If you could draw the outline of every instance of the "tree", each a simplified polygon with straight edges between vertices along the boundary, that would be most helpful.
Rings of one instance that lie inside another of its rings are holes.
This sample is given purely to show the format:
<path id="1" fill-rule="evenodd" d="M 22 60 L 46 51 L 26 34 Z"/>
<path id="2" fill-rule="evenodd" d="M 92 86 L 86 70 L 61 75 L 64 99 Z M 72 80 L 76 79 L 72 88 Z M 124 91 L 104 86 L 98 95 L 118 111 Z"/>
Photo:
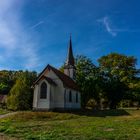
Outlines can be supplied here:
<path id="1" fill-rule="evenodd" d="M 0 70 L 0 86 L 1 84 L 0 89 L 0 94 L 8 94 L 10 90 L 15 83 L 17 78 L 24 72 L 20 70 L 21 71 L 13 71 L 9 70 L 11 71 L 6 70 L 2 70 L 1 72 Z"/>
<path id="2" fill-rule="evenodd" d="M 115 53 L 111 53 L 111 54 L 101 57 L 98 61 L 99 63 L 100 73 L 102 74 L 104 86 L 103 85 L 104 94 L 108 99 L 110 104 L 110 108 L 116 108 L 116 107 L 118 103 L 125 95 L 129 88 L 129 86 L 128 86 L 130 82 L 131 81 L 137 77 L 135 76 L 139 73 L 138 72 L 135 66 L 136 64 L 136 60 L 135 58 L 131 56 L 127 56 Z"/>
<path id="3" fill-rule="evenodd" d="M 15 110 L 24 110 L 31 109 L 32 105 L 32 96 L 33 98 L 32 92 L 31 85 L 33 81 L 34 81 L 36 77 L 36 73 L 35 72 L 31 72 L 25 71 L 27 72 L 22 73 L 18 79 L 17 79 L 15 84 L 10 91 L 9 95 L 7 99 L 7 105 L 8 109 Z"/>
<path id="4" fill-rule="evenodd" d="M 130 100 L 134 102 L 138 102 L 138 106 L 140 106 L 140 79 L 138 76 L 137 78 L 130 82 L 129 85 L 129 90 L 130 88 L 129 92 L 128 92 L 126 97 L 125 98 Z"/>
<path id="5" fill-rule="evenodd" d="M 82 107 L 86 107 L 87 102 L 92 98 L 95 98 L 98 103 L 99 99 L 99 92 L 98 79 L 99 81 L 98 76 L 98 68 L 93 64 L 91 59 L 90 59 L 85 56 L 81 55 L 76 57 L 76 81 L 79 87 L 80 87 L 81 93 L 81 103 Z"/>

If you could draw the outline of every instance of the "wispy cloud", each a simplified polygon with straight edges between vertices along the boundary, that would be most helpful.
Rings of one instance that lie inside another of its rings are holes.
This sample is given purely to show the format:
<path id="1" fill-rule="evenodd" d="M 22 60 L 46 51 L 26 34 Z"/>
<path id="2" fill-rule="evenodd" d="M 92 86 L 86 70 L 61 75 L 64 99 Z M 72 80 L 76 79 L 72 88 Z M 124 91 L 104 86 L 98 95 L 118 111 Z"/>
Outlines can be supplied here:
<path id="1" fill-rule="evenodd" d="M 97 22 L 99 22 L 103 24 L 107 32 L 113 36 L 113 37 L 117 36 L 118 33 L 121 32 L 135 33 L 140 32 L 140 29 L 133 29 L 119 28 L 113 28 L 113 24 L 111 20 L 108 16 L 106 16 L 102 18 L 97 20 Z"/>
<path id="2" fill-rule="evenodd" d="M 103 24 L 105 27 L 107 32 L 113 36 L 116 36 L 117 34 L 111 27 L 111 23 L 109 17 L 106 16 L 101 19 L 97 20 L 99 22 L 103 23 Z"/>
<path id="3" fill-rule="evenodd" d="M 38 62 L 37 49 L 37 43 L 32 39 L 31 34 L 29 31 L 24 29 L 24 23 L 21 18 L 21 10 L 23 5 L 25 4 L 20 1 L 16 0 L 9 1 L 1 0 L 0 3 L 0 49 L 4 50 L 2 51 L 0 51 L 0 63 L 4 65 L 1 65 L 0 69 L 8 68 L 8 67 L 14 68 L 14 65 L 16 60 L 20 60 L 20 68 L 27 69 L 33 69 L 37 66 Z M 43 23 L 43 21 L 39 23 L 35 25 L 34 24 L 34 28 L 38 26 L 38 25 Z M 17 6 L 18 8 L 15 7 Z M 10 64 L 13 63 L 12 65 Z"/>
<path id="4" fill-rule="evenodd" d="M 44 21 L 41 21 L 37 23 L 30 28 L 33 29 L 44 23 Z"/>

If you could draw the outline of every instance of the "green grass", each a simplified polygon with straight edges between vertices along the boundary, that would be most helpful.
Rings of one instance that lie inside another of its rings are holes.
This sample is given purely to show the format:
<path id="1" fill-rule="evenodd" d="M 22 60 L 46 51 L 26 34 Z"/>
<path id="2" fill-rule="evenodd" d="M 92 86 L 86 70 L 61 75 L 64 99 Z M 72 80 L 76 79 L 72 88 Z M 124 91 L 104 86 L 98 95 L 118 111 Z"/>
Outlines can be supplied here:
<path id="1" fill-rule="evenodd" d="M 139 140 L 140 138 L 140 111 L 138 110 L 112 110 L 110 111 L 105 111 L 83 112 L 67 113 L 45 112 L 20 112 L 16 114 L 4 119 L 0 119 L 0 133 L 4 133 L 6 135 L 13 137 L 15 137 L 27 140 Z"/>
<path id="2" fill-rule="evenodd" d="M 11 111 L 9 111 L 5 109 L 1 109 L 0 107 L 0 115 L 6 114 L 10 112 Z"/>

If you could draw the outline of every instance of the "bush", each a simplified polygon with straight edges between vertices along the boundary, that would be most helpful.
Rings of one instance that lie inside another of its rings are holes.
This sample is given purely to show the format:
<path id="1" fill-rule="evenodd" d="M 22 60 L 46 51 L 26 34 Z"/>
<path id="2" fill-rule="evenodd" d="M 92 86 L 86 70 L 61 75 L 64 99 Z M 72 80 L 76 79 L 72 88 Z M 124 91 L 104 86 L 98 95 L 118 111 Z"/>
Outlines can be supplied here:
<path id="1" fill-rule="evenodd" d="M 95 109 L 97 106 L 97 104 L 95 100 L 93 99 L 91 99 L 87 102 L 86 107 L 86 108 L 91 109 Z"/>
<path id="2" fill-rule="evenodd" d="M 10 91 L 10 93 L 8 97 L 7 98 L 7 105 L 8 109 L 13 110 L 27 110 L 31 109 L 32 105 L 32 94 L 28 79 L 28 73 L 26 73 L 22 74 L 17 80 L 16 83 L 12 88 Z"/>
<path id="3" fill-rule="evenodd" d="M 119 107 L 123 108 L 124 107 L 131 107 L 132 105 L 132 101 L 130 100 L 123 100 L 119 103 Z"/>

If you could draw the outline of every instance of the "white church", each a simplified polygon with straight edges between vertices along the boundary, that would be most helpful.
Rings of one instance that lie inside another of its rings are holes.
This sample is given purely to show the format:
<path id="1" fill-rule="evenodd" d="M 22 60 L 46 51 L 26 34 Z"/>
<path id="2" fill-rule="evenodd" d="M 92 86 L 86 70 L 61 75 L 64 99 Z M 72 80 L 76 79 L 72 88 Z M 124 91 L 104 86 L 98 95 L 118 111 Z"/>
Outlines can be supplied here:
<path id="1" fill-rule="evenodd" d="M 72 44 L 71 37 L 70 38 L 68 49 L 68 53 L 64 68 L 64 73 L 60 71 L 52 66 L 48 64 L 44 70 L 40 73 L 37 79 L 34 83 L 33 85 L 34 89 L 33 102 L 33 109 L 36 110 L 51 110 L 60 109 L 64 110 L 73 109 L 80 109 L 81 107 L 80 101 L 81 97 L 78 86 L 77 86 L 75 81 L 76 71 L 73 54 L 72 48 Z"/>

